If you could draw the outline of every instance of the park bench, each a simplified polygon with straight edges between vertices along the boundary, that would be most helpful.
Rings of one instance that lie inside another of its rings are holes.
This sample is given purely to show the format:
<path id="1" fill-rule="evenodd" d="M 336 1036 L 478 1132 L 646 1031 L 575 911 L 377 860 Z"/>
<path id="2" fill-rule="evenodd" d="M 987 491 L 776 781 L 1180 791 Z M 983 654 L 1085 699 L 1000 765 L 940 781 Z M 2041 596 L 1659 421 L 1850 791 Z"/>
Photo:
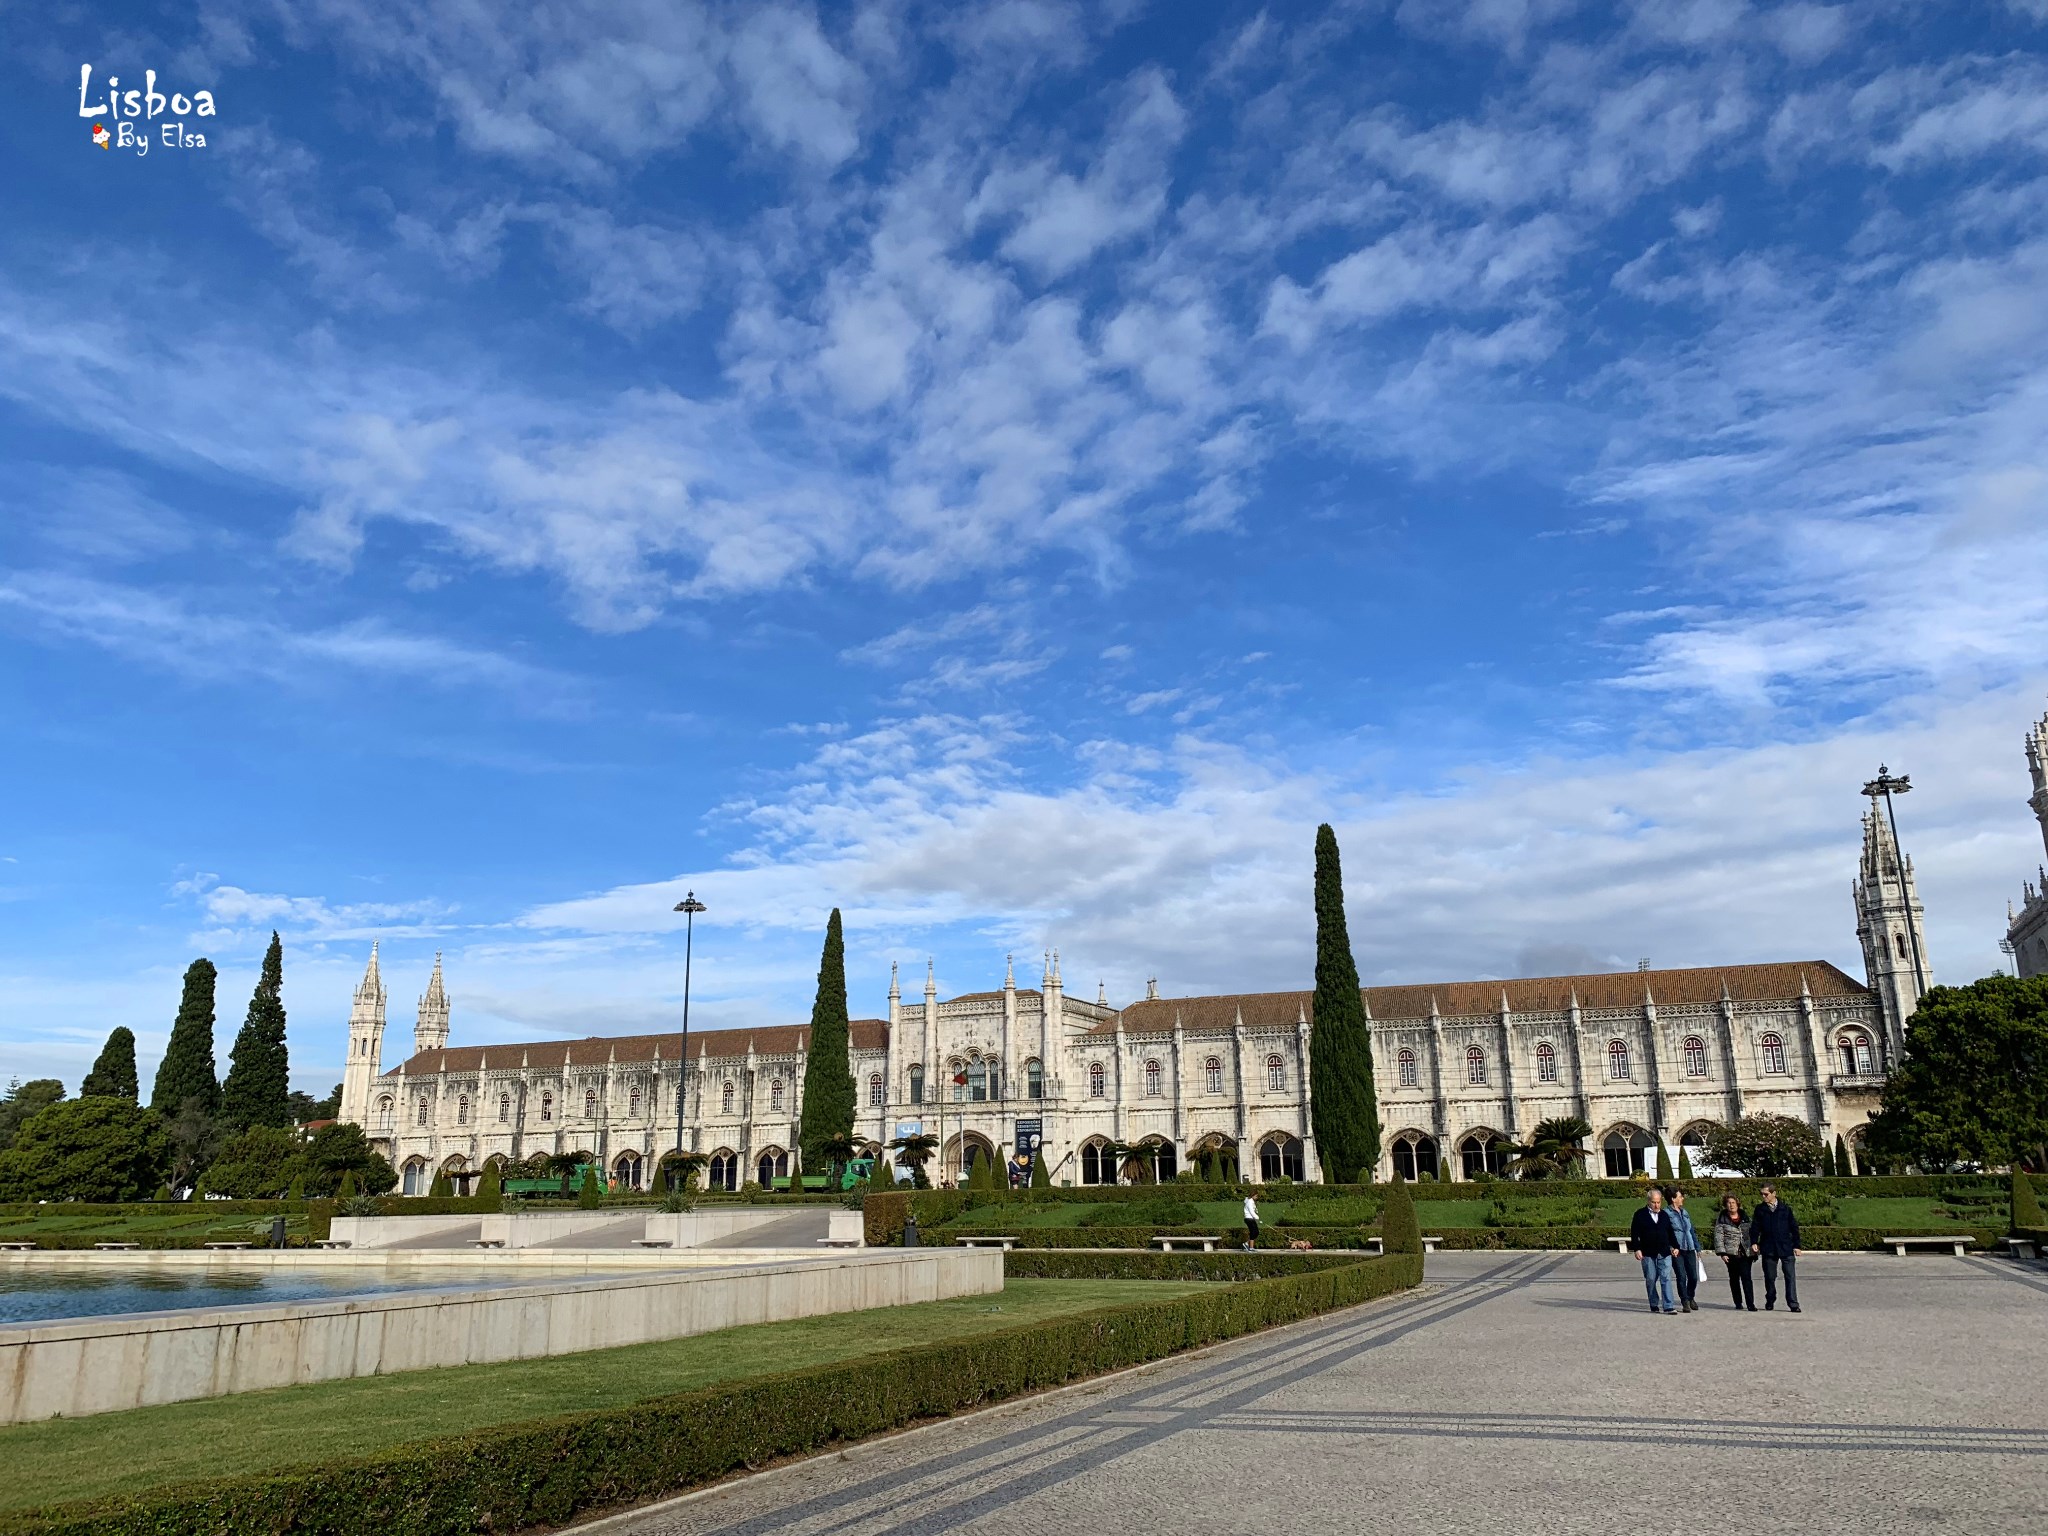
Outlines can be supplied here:
<path id="1" fill-rule="evenodd" d="M 352 1247 L 352 1241 L 344 1239 L 331 1239 L 319 1240 L 314 1244 L 317 1248 L 330 1250 L 347 1249 Z"/>
<path id="2" fill-rule="evenodd" d="M 1423 1234 L 1421 1240 L 1425 1253 L 1436 1253 L 1442 1241 L 1441 1235 Z M 1374 1233 L 1367 1240 L 1373 1253 L 1383 1255 L 1385 1250 L 1383 1236 Z"/>
<path id="3" fill-rule="evenodd" d="M 651 1249 L 670 1249 L 673 1245 L 672 1240 L 653 1238 L 641 1238 L 632 1240 L 635 1246 Z"/>
<path id="4" fill-rule="evenodd" d="M 501 1249 L 505 1247 L 505 1239 L 478 1239 L 472 1241 L 472 1246 L 482 1249 Z"/>
<path id="5" fill-rule="evenodd" d="M 1183 1245 L 1200 1248 L 1203 1253 L 1214 1252 L 1218 1239 L 1213 1235 L 1200 1235 L 1158 1235 L 1151 1238 L 1151 1245 L 1166 1252 L 1173 1252 Z"/>
<path id="6" fill-rule="evenodd" d="M 251 1242 L 244 1241 L 210 1241 L 203 1244 L 204 1249 L 219 1251 L 226 1250 L 245 1250 L 251 1247 Z"/>
<path id="7" fill-rule="evenodd" d="M 859 1237 L 835 1237 L 829 1236 L 813 1240 L 819 1245 L 851 1249 L 861 1247 L 863 1239 Z"/>
<path id="8" fill-rule="evenodd" d="M 7 1241 L 0 1243 L 0 1251 L 33 1251 L 39 1246 L 31 1241 Z"/>
<path id="9" fill-rule="evenodd" d="M 1627 1253 L 1632 1239 L 1626 1235 L 1615 1235 L 1606 1237 L 1605 1241 L 1619 1253 Z"/>
<path id="10" fill-rule="evenodd" d="M 1882 1241 L 1891 1247 L 1895 1256 L 1904 1256 L 1910 1248 L 1950 1248 L 1956 1257 L 1963 1257 L 1973 1240 L 1968 1233 L 1953 1235 L 1886 1236 Z"/>
<path id="11" fill-rule="evenodd" d="M 990 1236 L 956 1236 L 955 1241 L 958 1245 L 974 1247 L 999 1247 L 1006 1252 L 1012 1250 L 1020 1240 L 1015 1236 Z"/>
<path id="12" fill-rule="evenodd" d="M 103 1251 L 126 1251 L 139 1250 L 142 1246 L 139 1242 L 125 1241 L 99 1241 L 93 1245 L 95 1249 Z"/>
<path id="13" fill-rule="evenodd" d="M 2039 1245 L 2032 1239 L 2013 1236 L 2008 1236 L 1999 1240 L 2011 1258 L 2031 1260 L 2039 1257 Z M 8 1245 L 0 1244 L 2 1248 Z"/>

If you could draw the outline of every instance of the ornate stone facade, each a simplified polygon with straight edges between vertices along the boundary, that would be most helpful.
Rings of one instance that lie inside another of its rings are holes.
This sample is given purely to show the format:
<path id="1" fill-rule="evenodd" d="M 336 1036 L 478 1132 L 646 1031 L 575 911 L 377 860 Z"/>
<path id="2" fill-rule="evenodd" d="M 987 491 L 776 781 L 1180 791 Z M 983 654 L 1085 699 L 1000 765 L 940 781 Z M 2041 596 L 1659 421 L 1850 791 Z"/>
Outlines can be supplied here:
<path id="1" fill-rule="evenodd" d="M 2009 921 L 2005 944 L 2013 959 L 2018 977 L 2048 974 L 2048 863 L 2038 868 L 2036 881 L 2024 883 L 2021 907 L 2015 912 L 2009 905 Z M 2041 827 L 2044 849 L 2048 851 L 2048 714 L 2033 726 L 2024 744 L 2032 788 L 2029 804 Z"/>

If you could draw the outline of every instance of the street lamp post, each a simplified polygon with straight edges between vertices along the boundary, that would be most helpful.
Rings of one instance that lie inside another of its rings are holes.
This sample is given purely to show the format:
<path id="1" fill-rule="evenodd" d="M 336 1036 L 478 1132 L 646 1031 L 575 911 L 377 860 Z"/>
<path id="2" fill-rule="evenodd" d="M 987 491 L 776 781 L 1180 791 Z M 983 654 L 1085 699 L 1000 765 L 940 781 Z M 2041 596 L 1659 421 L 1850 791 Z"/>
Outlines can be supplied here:
<path id="1" fill-rule="evenodd" d="M 677 903 L 673 910 L 686 916 L 686 957 L 681 1056 L 677 1100 L 677 1123 L 675 1151 L 682 1154 L 685 1121 L 688 1072 L 687 1046 L 688 1042 L 694 916 L 708 909 L 689 891 L 683 901 Z"/>
<path id="2" fill-rule="evenodd" d="M 1905 881 L 1904 855 L 1899 843 L 1893 797 L 1909 792 L 1912 788 L 1909 775 L 1890 775 L 1887 766 L 1881 762 L 1879 776 L 1863 785 L 1862 793 L 1875 801 L 1881 797 L 1884 802 L 1895 853 L 1900 861 L 1899 873 L 1902 901 L 1906 906 L 1906 922 L 1911 943 L 1917 993 L 1924 995 L 1927 987 L 1917 927 L 1912 918 L 1911 905 Z"/>

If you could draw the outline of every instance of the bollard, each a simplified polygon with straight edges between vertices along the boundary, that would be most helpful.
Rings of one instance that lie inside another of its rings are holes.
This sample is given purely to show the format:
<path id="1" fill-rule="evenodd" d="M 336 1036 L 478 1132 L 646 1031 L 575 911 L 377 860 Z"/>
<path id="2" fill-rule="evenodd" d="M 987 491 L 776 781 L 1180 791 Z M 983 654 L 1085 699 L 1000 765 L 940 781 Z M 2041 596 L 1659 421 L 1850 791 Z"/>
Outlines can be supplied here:
<path id="1" fill-rule="evenodd" d="M 908 1214 L 906 1218 L 902 1242 L 902 1246 L 907 1248 L 920 1246 L 917 1224 L 914 1214 Z"/>

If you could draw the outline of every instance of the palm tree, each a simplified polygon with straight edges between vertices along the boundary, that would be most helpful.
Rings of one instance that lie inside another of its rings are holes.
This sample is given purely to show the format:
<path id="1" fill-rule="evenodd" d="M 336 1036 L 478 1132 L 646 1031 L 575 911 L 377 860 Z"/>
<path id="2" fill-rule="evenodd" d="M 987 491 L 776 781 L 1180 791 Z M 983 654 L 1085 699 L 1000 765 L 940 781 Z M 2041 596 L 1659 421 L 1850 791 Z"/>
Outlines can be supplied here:
<path id="1" fill-rule="evenodd" d="M 912 1169 L 915 1187 L 930 1188 L 930 1183 L 924 1167 L 938 1151 L 937 1138 L 923 1133 L 899 1138 L 889 1144 L 890 1149 L 899 1153 L 898 1161 Z"/>
<path id="2" fill-rule="evenodd" d="M 863 1145 L 861 1141 L 847 1134 L 835 1134 L 824 1139 L 819 1145 L 819 1152 L 826 1160 L 829 1168 L 827 1188 L 836 1188 L 841 1174 L 848 1163 L 858 1155 Z"/>
<path id="3" fill-rule="evenodd" d="M 669 1189 L 681 1191 L 690 1188 L 709 1159 L 706 1153 L 692 1151 L 670 1151 L 661 1158 L 660 1171 Z"/>
<path id="4" fill-rule="evenodd" d="M 1513 1156 L 1506 1170 L 1518 1179 L 1536 1180 L 1569 1177 L 1582 1171 L 1587 1155 L 1581 1143 L 1593 1133 L 1590 1124 L 1580 1116 L 1563 1116 L 1543 1120 L 1536 1126 L 1529 1142 L 1512 1146 Z"/>

